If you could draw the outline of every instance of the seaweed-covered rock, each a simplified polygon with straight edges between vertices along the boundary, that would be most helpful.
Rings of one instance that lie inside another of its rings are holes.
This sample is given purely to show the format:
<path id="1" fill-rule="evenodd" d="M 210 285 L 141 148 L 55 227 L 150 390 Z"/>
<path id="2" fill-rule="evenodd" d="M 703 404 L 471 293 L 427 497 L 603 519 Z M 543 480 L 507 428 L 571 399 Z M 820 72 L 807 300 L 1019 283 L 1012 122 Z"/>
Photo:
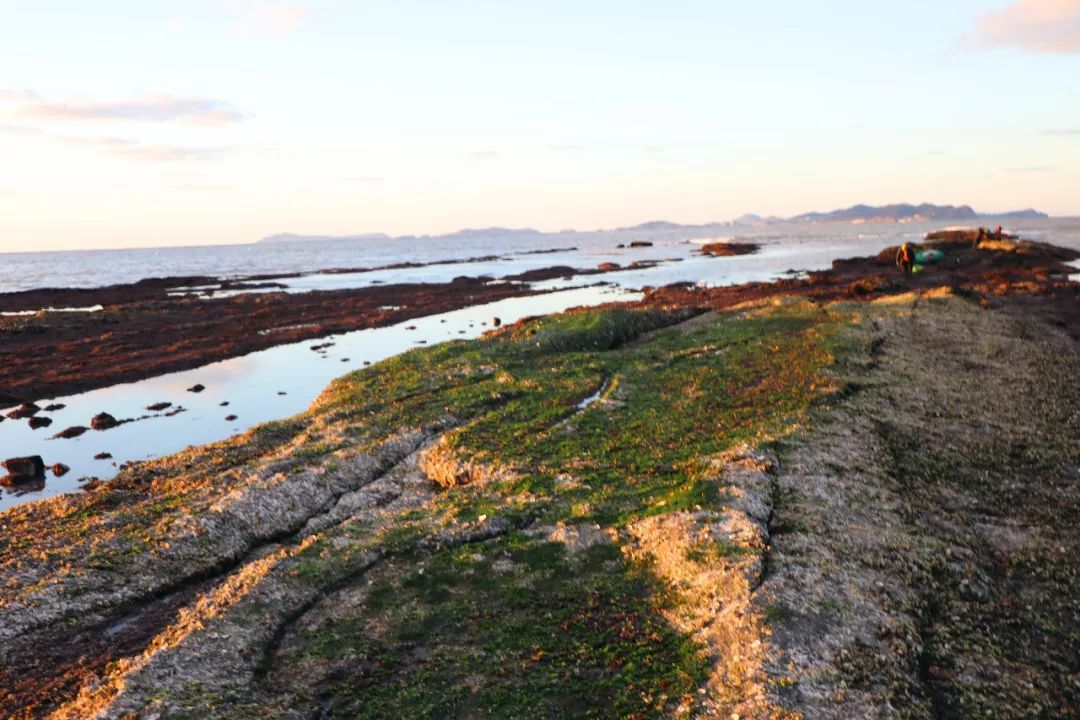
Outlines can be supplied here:
<path id="1" fill-rule="evenodd" d="M 24 419 L 35 415 L 42 409 L 34 403 L 23 403 L 22 405 L 7 413 L 7 417 L 13 419 Z"/>
<path id="2" fill-rule="evenodd" d="M 88 428 L 84 426 L 71 426 L 53 436 L 54 439 L 69 439 L 77 437 L 86 432 Z"/>
<path id="3" fill-rule="evenodd" d="M 11 484 L 41 479 L 44 475 L 45 465 L 40 455 L 10 458 L 0 463 L 9 474 L 6 478 L 0 479 L 0 483 Z"/>
<path id="4" fill-rule="evenodd" d="M 107 413 L 103 412 L 94 416 L 91 420 L 91 427 L 95 430 L 105 430 L 113 428 L 120 424 L 116 419 L 116 418 Z"/>

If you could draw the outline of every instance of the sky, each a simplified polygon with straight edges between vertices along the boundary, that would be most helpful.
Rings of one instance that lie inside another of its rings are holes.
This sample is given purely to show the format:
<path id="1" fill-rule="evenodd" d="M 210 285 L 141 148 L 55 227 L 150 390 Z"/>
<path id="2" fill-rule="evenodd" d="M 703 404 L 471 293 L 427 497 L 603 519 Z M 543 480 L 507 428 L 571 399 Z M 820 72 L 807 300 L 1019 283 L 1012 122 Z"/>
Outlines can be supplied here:
<path id="1" fill-rule="evenodd" d="M 316 0 L 289 2 L 246 0 L 0 0 L 0 251 L 244 243 L 272 234 L 442 233 L 466 227 L 604 228 L 660 219 L 690 223 L 729 219 L 745 213 L 788 215 L 865 203 L 922 202 L 969 204 L 984 212 L 1034 207 L 1056 215 L 1080 215 L 1080 0 L 551 0 Z"/>

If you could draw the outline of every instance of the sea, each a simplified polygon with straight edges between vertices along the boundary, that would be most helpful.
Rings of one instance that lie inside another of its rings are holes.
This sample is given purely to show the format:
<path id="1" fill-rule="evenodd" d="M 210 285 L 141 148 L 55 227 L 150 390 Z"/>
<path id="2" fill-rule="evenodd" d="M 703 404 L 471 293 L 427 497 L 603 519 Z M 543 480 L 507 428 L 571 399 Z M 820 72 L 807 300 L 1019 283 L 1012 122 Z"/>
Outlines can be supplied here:
<path id="1" fill-rule="evenodd" d="M 680 227 L 661 226 L 590 232 L 471 231 L 433 238 L 293 239 L 241 245 L 51 252 L 0 253 L 0 293 L 47 287 L 98 287 L 156 277 L 196 276 L 213 278 L 199 285 L 175 290 L 206 295 L 275 291 L 297 292 L 363 287 L 381 283 L 449 281 L 457 276 L 489 276 L 495 281 L 528 270 L 560 265 L 587 270 L 603 263 L 618 263 L 621 271 L 533 283 L 549 293 L 505 300 L 317 340 L 284 345 L 188 370 L 64 397 L 37 398 L 38 405 L 59 404 L 65 408 L 48 413 L 52 428 L 32 430 L 25 420 L 0 422 L 0 458 L 40 454 L 49 466 L 60 462 L 72 468 L 68 474 L 16 489 L 0 489 L 0 509 L 80 489 L 90 477 L 108 481 L 123 463 L 158 457 L 241 433 L 257 424 L 301 413 L 332 379 L 414 348 L 480 336 L 497 316 L 504 322 L 585 305 L 636 300 L 644 287 L 680 282 L 714 286 L 788 277 L 827 267 L 837 258 L 876 254 L 883 248 L 921 239 L 947 222 L 868 225 L 843 224 Z M 1080 250 L 1080 218 L 1025 220 L 1005 229 L 1011 233 Z M 57 429 L 85 424 L 100 411 L 121 419 L 143 418 L 106 431 L 91 431 L 72 439 L 50 439 Z M 699 246 L 710 241 L 749 241 L 762 245 L 757 254 L 722 258 L 701 256 Z M 219 281 L 255 275 L 287 276 L 273 281 L 285 288 L 221 289 Z M 175 414 L 147 411 L 148 404 L 169 402 Z M 100 308 L 53 308 L 52 311 L 93 312 Z M 195 395 L 186 390 L 197 383 L 207 389 Z M 327 342 L 334 344 L 314 353 L 311 346 Z M 649 267 L 631 266 L 649 260 Z"/>

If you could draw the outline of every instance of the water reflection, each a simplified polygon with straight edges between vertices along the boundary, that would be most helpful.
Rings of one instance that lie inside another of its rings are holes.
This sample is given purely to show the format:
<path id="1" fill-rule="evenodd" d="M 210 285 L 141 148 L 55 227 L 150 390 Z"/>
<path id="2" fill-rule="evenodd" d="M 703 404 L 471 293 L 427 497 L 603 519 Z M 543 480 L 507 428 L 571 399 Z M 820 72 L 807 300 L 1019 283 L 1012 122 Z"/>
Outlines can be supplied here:
<path id="1" fill-rule="evenodd" d="M 51 427 L 32 430 L 26 420 L 6 420 L 0 424 L 0 458 L 40 454 L 48 467 L 60 462 L 71 468 L 62 478 L 48 473 L 47 483 L 2 490 L 0 509 L 77 489 L 83 477 L 111 478 L 123 462 L 157 457 L 229 437 L 260 423 L 303 412 L 333 378 L 413 348 L 449 340 L 474 338 L 491 328 L 494 316 L 510 323 L 524 316 L 564 311 L 568 307 L 638 299 L 641 295 L 613 288 L 589 287 L 530 297 L 516 298 L 407 321 L 393 326 L 365 330 L 273 348 L 191 370 L 92 391 L 78 395 L 37 401 L 39 405 L 64 404 L 65 408 L 44 414 L 53 420 Z M 91 417 L 104 410 L 119 420 L 134 419 L 108 431 L 89 430 L 73 439 L 51 439 L 55 434 L 73 425 L 89 426 Z M 172 406 L 157 413 L 146 406 L 168 402 Z M 321 352 L 312 351 L 311 346 L 333 342 Z M 206 387 L 201 393 L 187 391 L 197 383 Z M 99 453 L 109 453 L 112 458 L 95 460 Z"/>

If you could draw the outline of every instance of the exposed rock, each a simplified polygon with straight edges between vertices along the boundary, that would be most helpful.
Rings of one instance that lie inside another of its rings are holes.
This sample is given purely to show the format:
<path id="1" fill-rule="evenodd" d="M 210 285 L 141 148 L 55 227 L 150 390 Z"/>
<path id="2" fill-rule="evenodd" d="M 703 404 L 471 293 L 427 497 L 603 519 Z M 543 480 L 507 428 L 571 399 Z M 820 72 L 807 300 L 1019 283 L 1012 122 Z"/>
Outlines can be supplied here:
<path id="1" fill-rule="evenodd" d="M 110 453 L 106 452 L 102 452 L 95 455 L 94 458 L 96 460 L 105 460 L 110 459 L 113 457 Z"/>
<path id="2" fill-rule="evenodd" d="M 113 428 L 120 424 L 116 419 L 116 418 L 107 413 L 103 412 L 94 416 L 91 420 L 91 427 L 95 430 L 105 430 Z"/>
<path id="3" fill-rule="evenodd" d="M 195 384 L 195 385 L 187 389 L 190 392 L 195 393 L 199 393 L 205 390 L 205 386 L 201 384 Z"/>
<path id="4" fill-rule="evenodd" d="M 86 432 L 88 428 L 84 426 L 71 426 L 53 436 L 54 439 L 69 439 L 77 437 Z"/>
<path id="5" fill-rule="evenodd" d="M 597 266 L 599 270 L 606 271 L 612 271 L 620 269 L 621 267 L 619 264 L 611 262 L 603 262 Z"/>
<path id="6" fill-rule="evenodd" d="M 224 407 L 229 406 L 230 402 L 228 401 L 224 401 L 220 403 L 219 404 L 220 407 Z"/>
<path id="7" fill-rule="evenodd" d="M 153 404 L 146 407 L 147 410 L 156 411 L 161 411 L 166 409 L 172 406 L 172 403 L 168 402 L 159 402 Z"/>
<path id="8" fill-rule="evenodd" d="M 64 409 L 67 405 L 60 403 L 55 403 L 47 406 L 44 409 L 45 412 L 55 412 Z"/>
<path id="9" fill-rule="evenodd" d="M 44 475 L 45 465 L 40 455 L 10 458 L 0 463 L 9 473 L 7 477 L 0 480 L 4 484 L 12 484 L 42 479 Z"/>
<path id="10" fill-rule="evenodd" d="M 29 425 L 32 429 L 36 429 L 50 426 L 53 421 L 51 418 L 43 416 L 34 416 L 29 418 Z"/>
<path id="11" fill-rule="evenodd" d="M 61 477 L 69 472 L 70 467 L 62 463 L 55 463 L 51 468 L 53 475 L 57 477 Z"/>
<path id="12" fill-rule="evenodd" d="M 226 422 L 227 421 L 234 421 L 236 420 L 238 416 L 234 414 L 231 414 L 225 417 Z"/>
<path id="13" fill-rule="evenodd" d="M 23 403 L 22 405 L 7 413 L 7 417 L 13 419 L 23 419 L 34 416 L 42 409 L 34 403 Z"/>
<path id="14" fill-rule="evenodd" d="M 755 243 L 733 242 L 717 242 L 708 244 L 701 246 L 701 253 L 706 255 L 715 256 L 736 256 L 756 253 L 761 247 Z"/>
<path id="15" fill-rule="evenodd" d="M 508 479 L 513 476 L 512 472 L 468 459 L 460 458 L 458 452 L 453 446 L 446 435 L 422 453 L 419 460 L 421 470 L 432 482 L 446 489 L 462 485 L 480 485 L 491 481 Z"/>
<path id="16" fill-rule="evenodd" d="M 492 326 L 497 327 L 501 326 L 502 322 L 501 318 L 497 317 L 494 317 L 492 321 Z"/>
<path id="17" fill-rule="evenodd" d="M 652 247 L 654 243 L 647 241 L 634 241 L 628 244 L 630 248 L 637 248 Z"/>

